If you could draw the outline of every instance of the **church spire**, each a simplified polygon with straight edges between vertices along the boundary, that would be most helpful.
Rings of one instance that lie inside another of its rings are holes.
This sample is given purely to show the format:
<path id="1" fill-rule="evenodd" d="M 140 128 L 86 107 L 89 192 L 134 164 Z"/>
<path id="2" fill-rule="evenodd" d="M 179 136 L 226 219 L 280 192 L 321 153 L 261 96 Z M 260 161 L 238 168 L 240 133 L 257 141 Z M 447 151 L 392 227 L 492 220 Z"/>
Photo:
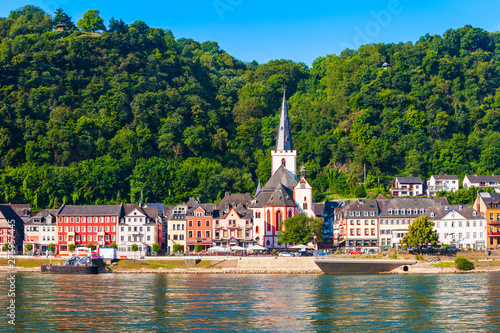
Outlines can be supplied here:
<path id="1" fill-rule="evenodd" d="M 278 151 L 289 150 L 293 150 L 293 146 L 292 141 L 290 126 L 288 113 L 286 99 L 286 91 L 284 87 L 283 99 L 281 111 L 280 120 L 277 137 L 275 150 Z"/>
<path id="2" fill-rule="evenodd" d="M 260 177 L 258 180 L 258 183 L 257 188 L 254 195 L 255 198 L 262 190 L 260 181 Z"/>

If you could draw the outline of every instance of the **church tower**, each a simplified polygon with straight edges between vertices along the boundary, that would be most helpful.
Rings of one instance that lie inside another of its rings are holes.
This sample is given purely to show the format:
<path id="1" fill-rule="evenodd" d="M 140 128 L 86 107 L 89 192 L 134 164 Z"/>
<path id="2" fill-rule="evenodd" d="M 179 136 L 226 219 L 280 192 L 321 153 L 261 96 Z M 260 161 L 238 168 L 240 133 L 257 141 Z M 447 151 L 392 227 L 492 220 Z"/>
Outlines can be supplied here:
<path id="1" fill-rule="evenodd" d="M 294 179 L 297 179 L 296 164 L 296 158 L 297 152 L 293 148 L 289 119 L 286 100 L 286 91 L 284 91 L 279 125 L 276 142 L 275 150 L 271 151 L 272 163 L 271 168 L 273 176 L 276 171 L 282 164 L 292 175 Z"/>

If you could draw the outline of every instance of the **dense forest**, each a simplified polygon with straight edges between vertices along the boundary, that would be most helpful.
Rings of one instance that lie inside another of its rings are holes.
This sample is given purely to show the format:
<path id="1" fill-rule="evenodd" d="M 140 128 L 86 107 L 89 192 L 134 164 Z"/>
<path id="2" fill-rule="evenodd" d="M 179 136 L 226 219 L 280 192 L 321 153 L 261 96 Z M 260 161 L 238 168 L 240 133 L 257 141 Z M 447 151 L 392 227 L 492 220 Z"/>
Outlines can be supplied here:
<path id="1" fill-rule="evenodd" d="M 36 209 L 67 204 L 97 204 L 138 201 L 142 189 L 147 202 L 180 203 L 193 195 L 208 201 L 217 201 L 226 192 L 254 192 L 259 177 L 263 183 L 270 177 L 270 151 L 273 147 L 283 89 L 286 83 L 292 132 L 299 164 L 304 163 L 317 201 L 331 194 L 351 196 L 363 180 L 363 164 L 367 169 L 367 189 L 387 186 L 395 175 L 428 177 L 432 174 L 500 174 L 500 34 L 469 26 L 447 31 L 442 35 L 424 35 L 417 43 L 373 44 L 316 59 L 312 67 L 286 60 L 274 60 L 264 64 L 242 62 L 221 49 L 215 41 L 199 42 L 189 39 L 176 39 L 171 31 L 150 27 L 140 20 L 130 24 L 114 18 L 105 26 L 97 11 L 89 11 L 76 23 L 62 9 L 51 15 L 34 6 L 25 6 L 0 19 L 0 196 L 5 202 L 29 203 Z M 65 31 L 55 31 L 56 24 L 66 25 Z"/>

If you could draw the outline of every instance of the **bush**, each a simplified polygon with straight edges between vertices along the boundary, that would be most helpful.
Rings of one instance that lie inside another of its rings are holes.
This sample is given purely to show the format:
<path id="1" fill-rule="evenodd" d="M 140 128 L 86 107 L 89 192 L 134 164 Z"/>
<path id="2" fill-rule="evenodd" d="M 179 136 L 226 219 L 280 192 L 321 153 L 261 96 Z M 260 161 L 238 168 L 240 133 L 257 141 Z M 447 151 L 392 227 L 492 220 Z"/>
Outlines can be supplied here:
<path id="1" fill-rule="evenodd" d="M 117 248 L 117 244 L 116 243 L 112 243 L 108 245 L 110 246 L 108 247 Z"/>
<path id="2" fill-rule="evenodd" d="M 417 260 L 423 261 L 424 259 L 422 255 L 416 255 L 415 258 Z"/>
<path id="3" fill-rule="evenodd" d="M 179 244 L 174 244 L 173 247 L 173 251 L 176 252 L 180 252 L 181 250 L 181 245 Z"/>
<path id="4" fill-rule="evenodd" d="M 195 252 L 201 252 L 203 247 L 202 246 L 201 244 L 196 244 L 195 247 Z"/>
<path id="5" fill-rule="evenodd" d="M 474 265 L 464 257 L 457 257 L 455 260 L 455 265 L 457 269 L 462 270 L 472 270 L 474 267 Z"/>
<path id="6" fill-rule="evenodd" d="M 33 245 L 30 243 L 26 244 L 25 247 L 26 251 L 31 252 L 32 248 L 33 250 Z"/>
<path id="7" fill-rule="evenodd" d="M 71 252 L 75 251 L 76 246 L 74 245 L 76 244 L 71 243 L 68 247 L 69 251 L 73 251 Z"/>
<path id="8" fill-rule="evenodd" d="M 467 251 L 472 251 L 472 249 L 469 245 L 467 248 Z"/>

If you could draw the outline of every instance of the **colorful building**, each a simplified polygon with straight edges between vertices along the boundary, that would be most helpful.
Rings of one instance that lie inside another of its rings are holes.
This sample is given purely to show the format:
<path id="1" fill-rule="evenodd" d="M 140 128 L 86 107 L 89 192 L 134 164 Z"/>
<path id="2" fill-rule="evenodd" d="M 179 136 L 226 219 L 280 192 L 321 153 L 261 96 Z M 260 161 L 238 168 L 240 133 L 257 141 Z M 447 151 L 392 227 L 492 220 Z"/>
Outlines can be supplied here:
<path id="1" fill-rule="evenodd" d="M 186 244 L 187 227 L 187 222 L 186 218 L 187 214 L 188 206 L 187 204 L 182 204 L 173 207 L 168 211 L 167 218 L 168 233 L 167 238 L 167 253 L 173 253 L 174 245 L 178 244 L 181 248 L 181 252 L 187 251 Z"/>
<path id="2" fill-rule="evenodd" d="M 391 194 L 393 197 L 414 196 L 419 196 L 423 195 L 423 185 L 422 181 L 420 177 L 396 177 L 392 188 L 391 189 Z"/>
<path id="3" fill-rule="evenodd" d="M 31 244 L 32 248 L 31 253 L 41 255 L 46 254 L 51 244 L 56 245 L 57 243 L 57 230 L 56 215 L 59 209 L 50 209 L 46 210 L 43 210 L 28 219 L 24 226 L 25 228 L 25 232 L 24 245 Z"/>
<path id="4" fill-rule="evenodd" d="M 486 226 L 485 230 L 486 234 L 486 245 L 489 250 L 500 250 L 500 193 L 489 193 L 479 192 L 473 205 L 475 210 L 479 212 L 482 216 L 486 218 Z"/>
<path id="5" fill-rule="evenodd" d="M 186 232 L 187 230 L 186 245 L 188 251 L 194 251 L 196 244 L 201 244 L 203 252 L 212 246 L 213 228 L 213 215 L 215 208 L 214 204 L 202 204 L 198 203 L 191 206 L 188 204 L 189 208 L 187 212 L 186 221 L 187 225 Z"/>
<path id="6" fill-rule="evenodd" d="M 214 223 L 213 242 L 215 246 L 219 246 L 226 248 L 233 246 L 249 247 L 254 244 L 253 233 L 253 213 L 248 207 L 252 200 L 250 193 L 242 194 L 232 194 L 226 191 L 224 198 L 218 203 L 216 212 L 214 210 Z"/>
<path id="7" fill-rule="evenodd" d="M 97 205 L 93 206 L 79 205 L 63 205 L 57 215 L 58 238 L 59 252 L 68 252 L 70 243 L 76 246 L 85 246 L 90 243 L 99 247 L 108 245 L 117 241 L 117 230 L 118 222 L 125 214 L 123 204 L 117 205 Z"/>

